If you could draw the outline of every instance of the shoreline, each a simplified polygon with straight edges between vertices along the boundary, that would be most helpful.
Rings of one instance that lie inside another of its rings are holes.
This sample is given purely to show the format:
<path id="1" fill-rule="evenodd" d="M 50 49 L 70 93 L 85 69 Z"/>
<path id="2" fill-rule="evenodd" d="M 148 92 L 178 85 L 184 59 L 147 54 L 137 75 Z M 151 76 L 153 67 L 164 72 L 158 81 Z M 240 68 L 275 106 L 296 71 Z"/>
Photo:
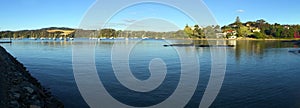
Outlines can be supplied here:
<path id="1" fill-rule="evenodd" d="M 234 39 L 218 38 L 200 38 L 202 39 L 196 38 L 172 38 L 160 39 L 150 38 L 148 39 L 161 40 L 257 40 L 272 41 L 300 41 L 300 38 L 276 38 L 278 39 L 274 38 L 259 39 L 253 38 L 240 38 Z M 87 37 L 76 37 L 78 38 L 73 38 L 76 39 L 90 39 Z M 14 40 L 23 40 L 21 39 L 11 39 Z M 5 43 L 14 43 L 12 42 L 2 42 Z M 112 39 L 108 39 L 106 40 L 110 40 Z M 112 40 L 114 40 L 113 38 Z"/>
<path id="2" fill-rule="evenodd" d="M 300 39 L 262 39 L 248 38 L 244 38 L 232 39 L 218 38 L 209 38 L 195 39 L 181 38 L 175 38 L 170 40 L 261 40 L 272 41 L 270 40 L 275 41 L 282 41 L 280 40 L 284 41 L 291 40 L 292 41 L 293 40 L 300 41 Z M 166 40 L 168 40 L 167 38 Z"/>
<path id="3" fill-rule="evenodd" d="M 0 47 L 0 87 L 1 85 L 0 92 L 0 107 L 6 108 L 7 107 L 22 107 L 47 108 L 63 108 L 64 106 L 62 102 L 61 102 L 57 99 L 38 82 L 38 80 L 31 76 L 31 75 L 24 66 L 23 64 L 18 61 L 1 46 Z"/>

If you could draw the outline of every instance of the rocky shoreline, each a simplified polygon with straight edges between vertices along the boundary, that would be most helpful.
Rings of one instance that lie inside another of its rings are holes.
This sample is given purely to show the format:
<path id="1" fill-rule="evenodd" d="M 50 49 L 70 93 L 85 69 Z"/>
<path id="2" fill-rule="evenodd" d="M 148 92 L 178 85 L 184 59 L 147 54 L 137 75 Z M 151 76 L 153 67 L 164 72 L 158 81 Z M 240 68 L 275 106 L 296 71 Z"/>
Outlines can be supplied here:
<path id="1" fill-rule="evenodd" d="M 44 88 L 42 86 L 38 81 L 37 79 L 33 78 L 24 66 L 24 65 L 19 62 L 2 47 L 0 45 L 0 108 L 62 108 L 64 107 L 63 103 L 51 95 L 51 93 Z"/>

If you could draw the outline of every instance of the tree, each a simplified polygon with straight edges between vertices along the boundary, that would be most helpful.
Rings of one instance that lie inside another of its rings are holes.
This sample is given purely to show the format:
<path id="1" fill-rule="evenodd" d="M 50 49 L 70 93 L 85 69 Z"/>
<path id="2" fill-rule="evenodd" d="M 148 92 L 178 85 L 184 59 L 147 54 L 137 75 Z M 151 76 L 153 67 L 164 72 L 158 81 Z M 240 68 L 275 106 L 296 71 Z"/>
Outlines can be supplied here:
<path id="1" fill-rule="evenodd" d="M 219 25 L 216 25 L 214 29 L 217 30 L 221 28 Z"/>
<path id="2" fill-rule="evenodd" d="M 193 31 L 187 24 L 184 29 L 184 31 L 188 36 L 190 39 L 193 35 Z"/>
<path id="3" fill-rule="evenodd" d="M 238 32 L 237 36 L 238 34 L 238 37 L 246 37 L 252 34 L 250 30 L 249 31 L 248 27 L 242 25 L 242 26 L 239 27 L 237 31 Z"/>
<path id="4" fill-rule="evenodd" d="M 260 32 L 256 32 L 254 33 L 249 37 L 260 39 L 265 38 L 263 34 Z"/>
<path id="5" fill-rule="evenodd" d="M 237 23 L 235 24 L 241 23 L 239 16 L 237 16 L 236 19 L 235 23 Z"/>
<path id="6" fill-rule="evenodd" d="M 216 32 L 214 28 L 212 26 L 208 26 L 204 28 L 205 37 L 208 38 L 218 38 L 216 36 Z"/>
<path id="7" fill-rule="evenodd" d="M 236 21 L 233 23 L 238 27 L 242 25 L 242 23 L 240 19 L 239 16 L 237 16 Z"/>
<path id="8" fill-rule="evenodd" d="M 100 37 L 116 37 L 116 33 L 117 35 L 116 30 L 112 29 L 101 29 L 99 35 L 100 33 Z"/>
<path id="9" fill-rule="evenodd" d="M 193 32 L 193 36 L 199 38 L 203 38 L 204 37 L 204 33 L 202 29 L 202 28 L 199 27 L 199 25 L 195 25 L 194 28 Z"/>

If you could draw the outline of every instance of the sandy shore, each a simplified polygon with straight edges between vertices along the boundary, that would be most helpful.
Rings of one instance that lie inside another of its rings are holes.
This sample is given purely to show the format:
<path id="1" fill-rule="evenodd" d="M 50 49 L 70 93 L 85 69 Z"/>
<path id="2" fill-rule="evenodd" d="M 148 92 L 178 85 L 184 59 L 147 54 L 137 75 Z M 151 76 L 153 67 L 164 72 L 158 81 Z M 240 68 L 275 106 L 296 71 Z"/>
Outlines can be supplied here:
<path id="1" fill-rule="evenodd" d="M 23 65 L 19 62 L 5 50 L 5 49 L 0 46 L 0 108 L 60 108 L 64 107 L 62 103 L 51 95 L 51 93 L 43 88 L 39 82 L 34 78 L 33 78 Z"/>

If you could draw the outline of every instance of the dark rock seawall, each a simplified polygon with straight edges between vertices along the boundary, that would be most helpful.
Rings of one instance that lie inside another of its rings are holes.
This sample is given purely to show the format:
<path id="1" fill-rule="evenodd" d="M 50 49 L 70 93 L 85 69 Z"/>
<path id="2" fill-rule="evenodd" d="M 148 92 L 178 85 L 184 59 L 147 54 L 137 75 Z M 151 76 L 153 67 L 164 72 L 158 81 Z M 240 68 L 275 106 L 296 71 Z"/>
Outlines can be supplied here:
<path id="1" fill-rule="evenodd" d="M 63 108 L 64 106 L 61 102 L 52 96 L 51 93 L 44 88 L 42 86 L 38 81 L 37 79 L 33 78 L 24 66 L 24 65 L 19 62 L 2 47 L 0 45 L 0 108 Z"/>

